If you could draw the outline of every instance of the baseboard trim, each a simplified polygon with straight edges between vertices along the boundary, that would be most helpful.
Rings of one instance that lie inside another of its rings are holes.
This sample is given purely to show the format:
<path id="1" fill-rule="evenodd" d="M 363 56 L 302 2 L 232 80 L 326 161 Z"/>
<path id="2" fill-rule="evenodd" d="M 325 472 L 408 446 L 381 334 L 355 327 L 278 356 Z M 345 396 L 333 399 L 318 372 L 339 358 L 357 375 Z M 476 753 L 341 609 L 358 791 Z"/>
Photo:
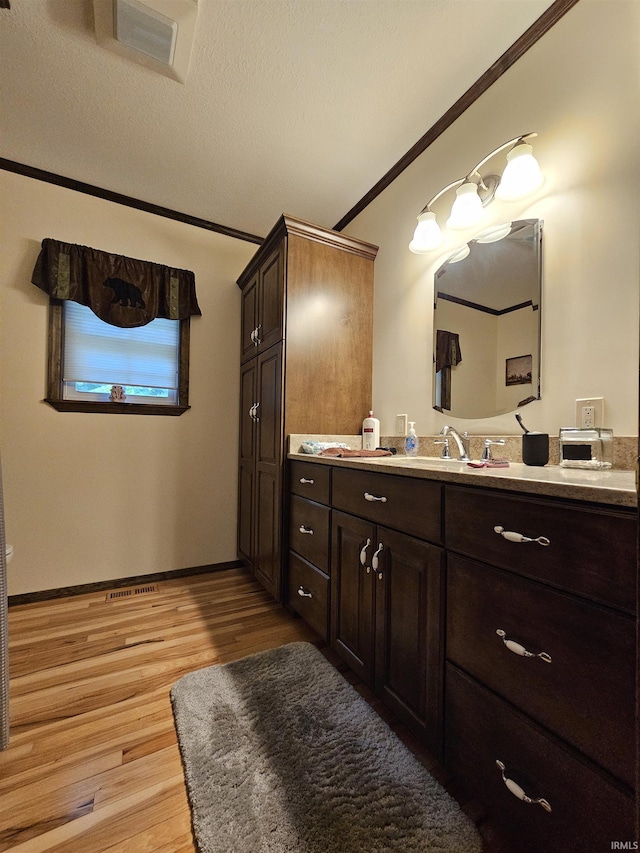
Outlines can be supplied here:
<path id="1" fill-rule="evenodd" d="M 194 575 L 213 573 L 238 568 L 245 568 L 240 560 L 234 560 L 225 562 L 163 572 L 135 576 L 66 587 L 8 596 L 8 607 L 91 593 L 115 589 Z"/>

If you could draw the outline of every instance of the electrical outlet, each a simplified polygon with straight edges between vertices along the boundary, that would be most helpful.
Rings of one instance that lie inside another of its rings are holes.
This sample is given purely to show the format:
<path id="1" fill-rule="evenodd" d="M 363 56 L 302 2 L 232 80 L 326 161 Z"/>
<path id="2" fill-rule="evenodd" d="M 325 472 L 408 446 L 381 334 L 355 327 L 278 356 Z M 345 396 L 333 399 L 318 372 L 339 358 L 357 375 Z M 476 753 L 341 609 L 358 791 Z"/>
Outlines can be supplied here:
<path id="1" fill-rule="evenodd" d="M 398 435 L 404 436 L 407 434 L 408 424 L 408 418 L 407 414 L 396 414 L 396 427 L 395 434 Z"/>
<path id="2" fill-rule="evenodd" d="M 590 398 L 576 399 L 576 412 L 575 419 L 577 427 L 586 428 L 592 428 L 603 427 L 604 423 L 604 397 L 594 397 Z"/>

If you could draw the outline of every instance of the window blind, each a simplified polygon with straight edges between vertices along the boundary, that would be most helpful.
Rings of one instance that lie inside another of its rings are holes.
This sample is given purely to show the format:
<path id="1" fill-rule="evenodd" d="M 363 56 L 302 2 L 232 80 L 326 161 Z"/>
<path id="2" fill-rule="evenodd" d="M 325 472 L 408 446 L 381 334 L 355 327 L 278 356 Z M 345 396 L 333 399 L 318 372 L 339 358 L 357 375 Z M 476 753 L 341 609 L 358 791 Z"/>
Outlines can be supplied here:
<path id="1" fill-rule="evenodd" d="M 101 320 L 86 306 L 67 300 L 64 304 L 64 342 L 63 381 L 76 382 L 102 383 L 174 389 L 178 389 L 179 321 L 159 318 L 143 326 L 131 328 L 122 328 L 108 324 Z"/>

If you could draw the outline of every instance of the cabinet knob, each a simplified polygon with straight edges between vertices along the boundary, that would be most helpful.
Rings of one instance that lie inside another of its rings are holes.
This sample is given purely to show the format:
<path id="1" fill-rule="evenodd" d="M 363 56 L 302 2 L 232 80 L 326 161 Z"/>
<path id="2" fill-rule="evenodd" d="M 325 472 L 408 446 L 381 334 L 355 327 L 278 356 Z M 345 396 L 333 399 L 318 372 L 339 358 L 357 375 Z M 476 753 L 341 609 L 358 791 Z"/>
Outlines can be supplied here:
<path id="1" fill-rule="evenodd" d="M 261 328 L 261 324 L 259 324 L 254 331 L 253 331 L 251 336 L 254 344 L 257 348 L 261 342 L 261 338 L 260 340 L 259 333 Z"/>
<path id="2" fill-rule="evenodd" d="M 257 414 L 258 409 L 260 405 L 260 403 L 258 402 L 254 404 L 253 408 L 254 410 L 253 415 L 253 419 L 256 423 L 260 421 L 260 419 Z"/>
<path id="3" fill-rule="evenodd" d="M 374 553 L 371 562 L 371 568 L 375 571 L 377 571 L 379 567 L 379 555 L 383 549 L 383 543 L 379 543 L 377 550 Z"/>
<path id="4" fill-rule="evenodd" d="M 501 637 L 505 646 L 512 652 L 517 655 L 529 658 L 533 657 L 537 657 L 545 662 L 549 663 L 553 662 L 551 657 L 547 652 L 534 653 L 530 652 L 522 645 L 512 640 L 507 639 L 505 630 L 497 629 L 496 634 Z"/>
<path id="5" fill-rule="evenodd" d="M 302 484 L 314 484 L 314 479 L 308 479 L 303 477 L 298 480 Z"/>
<path id="6" fill-rule="evenodd" d="M 314 532 L 313 529 L 305 527 L 304 525 L 301 525 L 299 529 L 299 533 L 304 534 L 313 535 Z"/>
<path id="7" fill-rule="evenodd" d="M 380 502 L 384 503 L 387 502 L 387 498 L 384 496 L 376 496 L 369 493 L 365 491 L 364 496 L 365 500 L 372 502 Z"/>
<path id="8" fill-rule="evenodd" d="M 312 598 L 314 596 L 313 595 L 310 591 L 306 589 L 301 585 L 300 587 L 299 585 L 297 592 L 299 596 L 308 598 Z"/>
<path id="9" fill-rule="evenodd" d="M 546 811 L 550 813 L 552 808 L 548 801 L 543 798 L 532 798 L 527 795 L 521 786 L 511 779 L 505 776 L 505 772 L 506 768 L 504 763 L 498 759 L 496 764 L 500 770 L 504 784 L 513 795 L 522 801 L 528 804 L 538 804 Z"/>
<path id="10" fill-rule="evenodd" d="M 505 530 L 504 527 L 498 525 L 494 527 L 494 532 L 500 534 L 505 539 L 511 542 L 518 543 L 536 543 L 543 546 L 547 546 L 551 544 L 549 539 L 543 535 L 536 538 L 531 538 L 519 533 Z"/>

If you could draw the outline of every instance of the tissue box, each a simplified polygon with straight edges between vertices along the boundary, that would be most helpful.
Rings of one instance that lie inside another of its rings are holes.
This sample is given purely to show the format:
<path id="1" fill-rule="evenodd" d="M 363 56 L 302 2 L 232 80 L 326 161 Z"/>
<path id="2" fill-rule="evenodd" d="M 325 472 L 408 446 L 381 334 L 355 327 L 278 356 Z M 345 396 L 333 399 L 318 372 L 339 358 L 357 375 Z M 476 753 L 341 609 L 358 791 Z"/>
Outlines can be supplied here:
<path id="1" fill-rule="evenodd" d="M 559 463 L 561 467 L 570 468 L 601 469 L 611 468 L 613 463 L 613 430 L 604 428 L 561 428 L 559 434 Z"/>

